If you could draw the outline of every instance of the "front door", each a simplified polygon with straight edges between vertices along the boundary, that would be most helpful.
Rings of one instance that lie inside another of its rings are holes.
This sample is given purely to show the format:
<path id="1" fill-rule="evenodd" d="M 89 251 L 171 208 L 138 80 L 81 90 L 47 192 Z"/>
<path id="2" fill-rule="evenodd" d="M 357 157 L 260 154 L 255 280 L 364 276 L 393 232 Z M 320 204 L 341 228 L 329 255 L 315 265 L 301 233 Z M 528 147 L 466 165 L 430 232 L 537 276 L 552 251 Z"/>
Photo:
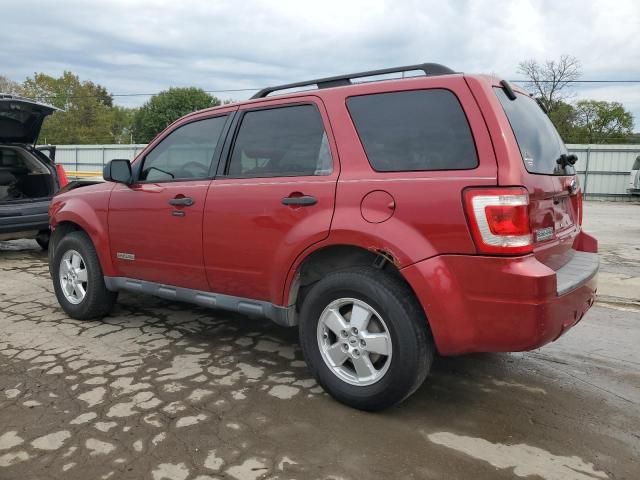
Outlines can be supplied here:
<path id="1" fill-rule="evenodd" d="M 218 142 L 228 119 L 225 115 L 185 123 L 178 126 L 166 135 L 140 160 L 141 164 L 134 167 L 135 182 L 131 185 L 117 185 L 112 192 L 109 206 L 108 221 L 112 260 L 120 276 L 207 291 L 207 283 L 203 260 L 202 227 L 204 206 L 212 175 L 212 162 L 219 155 Z"/>
<path id="2" fill-rule="evenodd" d="M 298 98 L 295 105 L 287 105 L 282 99 L 250 106 L 238 112 L 238 125 L 234 143 L 229 149 L 224 167 L 211 185 L 205 208 L 203 234 L 205 264 L 211 290 L 218 293 L 279 303 L 287 274 L 296 257 L 306 248 L 328 236 L 333 214 L 336 185 L 339 172 L 337 155 L 323 106 L 318 98 L 310 96 L 303 99 Z"/>

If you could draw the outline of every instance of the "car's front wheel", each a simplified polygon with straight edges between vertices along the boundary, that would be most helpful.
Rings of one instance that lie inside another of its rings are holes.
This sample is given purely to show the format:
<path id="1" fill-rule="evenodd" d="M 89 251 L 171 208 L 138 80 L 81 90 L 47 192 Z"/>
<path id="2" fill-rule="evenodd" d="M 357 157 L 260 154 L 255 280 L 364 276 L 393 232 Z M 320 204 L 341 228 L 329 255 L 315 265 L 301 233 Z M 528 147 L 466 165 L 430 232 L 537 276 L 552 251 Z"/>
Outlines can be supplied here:
<path id="1" fill-rule="evenodd" d="M 105 285 L 102 271 L 96 251 L 90 239 L 84 232 L 75 231 L 66 235 L 56 244 L 50 267 L 56 296 L 62 308 L 70 317 L 78 319 L 86 319 L 99 318 L 108 314 L 116 300 L 118 293 L 109 291 Z"/>
<path id="2" fill-rule="evenodd" d="M 430 368 L 435 350 L 423 311 L 408 286 L 398 278 L 375 268 L 358 267 L 329 274 L 313 286 L 304 300 L 301 311 L 300 338 L 304 355 L 310 369 L 322 387 L 336 399 L 355 408 L 373 411 L 390 407 L 412 394 L 423 382 Z"/>

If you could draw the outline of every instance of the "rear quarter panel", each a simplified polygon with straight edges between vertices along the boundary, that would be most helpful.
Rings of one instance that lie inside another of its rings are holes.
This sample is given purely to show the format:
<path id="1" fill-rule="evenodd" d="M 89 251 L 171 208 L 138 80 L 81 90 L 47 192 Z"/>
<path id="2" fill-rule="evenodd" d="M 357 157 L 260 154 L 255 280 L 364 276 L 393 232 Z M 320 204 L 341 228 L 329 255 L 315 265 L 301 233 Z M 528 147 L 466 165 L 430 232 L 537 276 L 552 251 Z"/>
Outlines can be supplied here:
<path id="1" fill-rule="evenodd" d="M 437 77 L 409 79 L 394 82 L 378 82 L 358 87 L 357 91 L 346 88 L 327 92 L 325 103 L 330 113 L 343 166 L 337 188 L 336 207 L 330 238 L 337 242 L 344 242 L 350 239 L 356 244 L 385 250 L 392 254 L 400 267 L 443 253 L 475 253 L 475 248 L 468 229 L 461 199 L 462 191 L 465 187 L 476 185 L 493 185 L 496 181 L 496 162 L 490 138 L 482 115 L 462 76 Z M 404 172 L 377 172 L 372 169 L 346 106 L 347 99 L 352 96 L 403 90 L 419 90 L 432 88 L 447 89 L 456 95 L 466 115 L 473 133 L 479 164 L 476 168 L 467 170 Z M 393 214 L 388 220 L 378 223 L 369 223 L 361 215 L 361 203 L 366 194 L 377 190 L 386 191 L 395 200 Z"/>

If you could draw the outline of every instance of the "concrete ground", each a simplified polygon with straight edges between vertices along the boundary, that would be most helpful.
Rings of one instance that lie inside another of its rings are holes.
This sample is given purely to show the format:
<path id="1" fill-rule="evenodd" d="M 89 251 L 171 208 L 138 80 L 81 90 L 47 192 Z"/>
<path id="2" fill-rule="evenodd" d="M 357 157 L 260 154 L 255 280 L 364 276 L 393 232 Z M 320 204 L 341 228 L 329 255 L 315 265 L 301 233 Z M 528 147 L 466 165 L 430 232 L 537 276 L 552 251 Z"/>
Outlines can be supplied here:
<path id="1" fill-rule="evenodd" d="M 69 319 L 57 306 L 43 253 L 30 241 L 0 243 L 0 479 L 6 479 L 316 479 L 503 479 L 522 477 L 552 480 L 639 479 L 640 475 L 640 311 L 634 306 L 640 290 L 626 287 L 639 276 L 640 206 L 590 203 L 586 208 L 586 227 L 600 237 L 607 302 L 595 306 L 580 324 L 555 343 L 528 353 L 476 355 L 437 359 L 430 377 L 414 396 L 396 408 L 375 415 L 343 407 L 322 392 L 308 374 L 297 345 L 296 332 L 264 322 L 151 298 L 122 295 L 113 314 L 102 321 L 82 322 Z"/>

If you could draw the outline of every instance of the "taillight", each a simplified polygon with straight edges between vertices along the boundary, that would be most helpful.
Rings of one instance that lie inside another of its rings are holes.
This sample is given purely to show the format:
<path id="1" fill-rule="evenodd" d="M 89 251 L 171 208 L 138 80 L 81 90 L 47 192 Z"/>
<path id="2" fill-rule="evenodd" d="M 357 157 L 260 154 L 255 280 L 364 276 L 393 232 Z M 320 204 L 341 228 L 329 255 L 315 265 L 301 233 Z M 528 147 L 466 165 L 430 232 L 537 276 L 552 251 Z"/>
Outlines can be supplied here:
<path id="1" fill-rule="evenodd" d="M 60 164 L 56 164 L 55 166 L 59 184 L 59 188 L 61 188 L 65 186 L 69 183 L 66 173 L 62 165 Z"/>
<path id="2" fill-rule="evenodd" d="M 464 191 L 464 200 L 470 229 L 479 253 L 510 255 L 528 253 L 532 252 L 533 240 L 529 219 L 529 199 L 528 192 L 523 187 L 511 187 L 507 188 L 472 188 Z"/>

